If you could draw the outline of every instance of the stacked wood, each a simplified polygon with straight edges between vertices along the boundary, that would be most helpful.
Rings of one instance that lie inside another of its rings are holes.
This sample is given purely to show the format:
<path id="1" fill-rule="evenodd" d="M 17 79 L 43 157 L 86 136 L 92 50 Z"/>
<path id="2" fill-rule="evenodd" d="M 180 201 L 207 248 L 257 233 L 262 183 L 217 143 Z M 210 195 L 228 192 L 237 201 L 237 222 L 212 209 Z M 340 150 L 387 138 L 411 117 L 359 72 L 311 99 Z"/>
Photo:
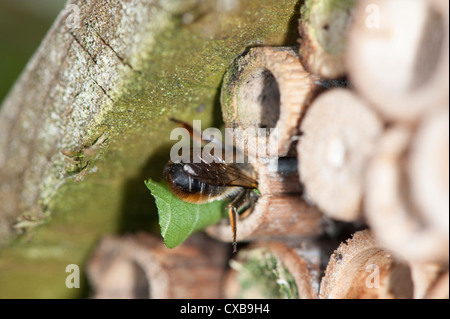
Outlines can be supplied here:
<path id="1" fill-rule="evenodd" d="M 97 298 L 152 298 L 156 299 L 165 298 L 221 298 L 221 279 L 226 261 L 226 246 L 200 235 L 191 236 L 182 246 L 169 250 L 163 244 L 162 239 L 148 234 L 140 233 L 136 235 L 121 236 L 111 236 L 103 238 L 96 248 L 87 264 L 87 274 L 94 291 L 92 297 Z"/>
<path id="2" fill-rule="evenodd" d="M 327 0 L 307 1 L 302 13 L 305 17 L 300 25 L 302 39 L 300 55 L 306 69 L 321 77 L 333 77 L 330 71 L 337 60 L 347 62 L 339 69 L 339 76 L 348 75 L 357 93 L 347 91 L 376 119 L 371 126 L 362 115 L 344 121 L 347 111 L 354 103 L 337 94 L 338 90 L 330 90 L 319 95 L 308 108 L 300 125 L 301 136 L 298 143 L 299 176 L 305 188 L 305 196 L 327 215 L 336 219 L 348 221 L 364 218 L 378 240 L 378 246 L 397 258 L 410 264 L 414 285 L 412 296 L 419 298 L 449 294 L 438 292 L 449 285 L 444 271 L 448 269 L 449 223 L 449 150 L 448 77 L 449 35 L 448 1 L 437 1 L 358 1 L 356 7 L 338 18 L 326 13 Z M 344 28 L 352 20 L 347 40 L 339 43 L 347 46 L 341 60 L 338 54 L 325 54 L 327 28 L 335 19 L 345 21 L 340 26 Z M 362 142 L 353 149 L 341 142 L 350 136 Z M 359 158 L 354 159 L 353 154 L 358 154 Z"/>
<path id="3" fill-rule="evenodd" d="M 173 258 L 182 263 L 205 269 L 192 262 L 193 253 L 210 261 L 199 250 L 216 254 L 216 263 L 202 262 L 210 271 L 195 276 L 214 274 L 219 278 L 220 271 L 215 267 L 223 262 L 225 255 L 217 243 L 198 243 L 192 248 L 187 244 L 171 251 L 158 248 L 142 249 L 143 242 L 134 240 L 135 248 L 116 240 L 115 247 L 128 247 L 122 254 L 140 265 L 142 269 L 156 262 L 169 284 L 149 295 L 175 297 L 178 289 L 193 296 L 217 296 L 220 289 L 226 298 L 287 297 L 308 298 L 448 298 L 449 216 L 448 1 L 403 0 L 359 1 L 353 8 L 353 1 L 347 1 L 336 11 L 326 11 L 336 1 L 310 0 L 302 13 L 300 56 L 291 48 L 253 47 L 234 60 L 225 74 L 221 91 L 222 112 L 226 128 L 232 128 L 236 147 L 251 159 L 258 185 L 258 198 L 254 206 L 241 215 L 237 224 L 237 241 L 254 241 L 233 256 L 225 283 L 207 282 L 213 292 L 197 291 L 181 278 L 182 271 L 173 276 L 164 265 Z M 317 256 L 325 256 L 324 244 L 316 235 L 323 233 L 324 220 L 364 224 L 367 229 L 353 234 L 352 238 L 342 242 L 339 234 L 332 234 L 335 251 L 324 261 Z M 221 241 L 230 241 L 229 223 L 225 222 L 208 227 L 207 234 Z M 326 80 L 348 77 L 352 84 L 345 88 L 328 88 Z M 274 287 L 276 293 L 266 291 L 264 285 Z M 141 266 L 140 259 L 152 254 Z M 322 278 L 319 269 L 327 267 Z M 157 269 L 149 266 L 147 274 Z"/>
<path id="4" fill-rule="evenodd" d="M 304 70 L 294 49 L 285 47 L 279 48 L 257 47 L 238 57 L 231 63 L 224 77 L 221 93 L 222 110 L 225 126 L 233 129 L 233 136 L 237 149 L 243 151 L 253 166 L 257 177 L 259 196 L 254 208 L 247 214 L 241 214 L 237 224 L 237 240 L 241 241 L 264 237 L 301 237 L 319 235 L 322 230 L 321 214 L 316 207 L 309 204 L 301 198 L 302 187 L 299 182 L 297 168 L 297 161 L 295 157 L 285 157 L 295 153 L 294 141 L 298 138 L 298 126 L 305 107 L 317 90 L 312 78 Z M 207 234 L 223 241 L 230 241 L 228 222 L 207 228 Z M 257 135 L 258 129 L 266 129 L 267 134 Z"/>
<path id="5" fill-rule="evenodd" d="M 437 264 L 444 267 L 448 262 L 449 232 L 449 106 L 448 74 L 449 38 L 449 7 L 447 1 L 399 0 L 369 1 L 361 0 L 344 14 L 326 14 L 331 2 L 324 0 L 308 0 L 302 12 L 304 18 L 300 25 L 302 39 L 300 55 L 305 67 L 319 77 L 333 77 L 313 66 L 312 61 L 339 61 L 338 55 L 324 57 L 325 34 L 333 32 L 319 26 L 330 26 L 334 19 L 341 22 L 341 30 L 348 30 L 340 43 L 345 47 L 340 75 L 347 75 L 351 83 L 350 88 L 326 90 L 315 97 L 300 124 L 300 136 L 297 148 L 298 153 L 299 177 L 305 190 L 304 197 L 319 207 L 324 214 L 334 219 L 346 221 L 362 220 L 371 228 L 381 247 L 390 251 L 398 258 L 414 264 Z M 416 297 L 425 296 L 425 289 L 417 288 Z M 332 68 L 325 62 L 319 65 L 323 70 Z"/>
<path id="6" fill-rule="evenodd" d="M 241 225 L 246 239 L 254 239 L 261 235 L 281 236 L 295 232 L 306 234 L 292 224 L 304 225 L 304 219 L 286 221 L 287 210 L 299 211 L 304 200 L 320 209 L 327 217 L 346 222 L 365 222 L 370 230 L 356 233 L 332 254 L 320 286 L 320 298 L 439 298 L 447 296 L 448 278 L 449 218 L 449 189 L 448 38 L 448 3 L 441 1 L 381 1 L 376 4 L 362 0 L 353 8 L 351 3 L 340 12 L 326 13 L 332 2 L 324 0 L 306 1 L 300 28 L 301 33 L 300 59 L 316 85 L 327 80 L 348 76 L 351 81 L 350 87 L 318 90 L 309 84 L 310 92 L 305 99 L 297 102 L 298 130 L 290 130 L 293 122 L 277 116 L 284 106 L 272 97 L 272 109 L 254 102 L 257 96 L 276 96 L 273 82 L 265 92 L 253 82 L 262 74 L 254 71 L 253 60 L 258 60 L 256 50 L 246 57 L 242 55 L 226 75 L 222 92 L 222 107 L 226 125 L 244 131 L 248 127 L 289 127 L 290 132 L 297 132 L 288 141 L 279 156 L 297 155 L 298 176 L 302 189 L 293 191 L 300 198 L 297 204 L 277 193 L 272 197 L 284 201 L 267 203 L 270 194 L 293 184 L 290 179 L 276 178 L 257 160 L 255 165 L 262 191 L 254 211 L 243 219 L 249 224 Z M 239 132 L 236 136 L 247 155 L 257 156 L 258 142 Z M 377 288 L 373 281 L 366 281 L 375 271 L 378 277 Z M 281 96 L 280 75 L 273 76 Z M 264 121 L 254 114 L 265 114 L 273 120 Z M 338 42 L 340 50 L 326 50 Z M 273 203 L 275 215 L 267 208 Z M 291 151 L 297 139 L 296 154 Z M 236 270 L 229 277 L 236 280 Z M 232 89 L 240 81 L 245 84 Z M 256 225 L 251 234 L 246 231 Z"/>
<path id="7" fill-rule="evenodd" d="M 348 73 L 353 85 L 387 120 L 413 123 L 421 118 L 430 108 L 444 104 L 448 105 L 449 69 L 449 24 L 448 5 L 447 1 L 401 0 L 385 0 L 374 2 L 369 0 L 361 0 L 357 5 L 353 24 L 349 31 L 347 61 Z"/>

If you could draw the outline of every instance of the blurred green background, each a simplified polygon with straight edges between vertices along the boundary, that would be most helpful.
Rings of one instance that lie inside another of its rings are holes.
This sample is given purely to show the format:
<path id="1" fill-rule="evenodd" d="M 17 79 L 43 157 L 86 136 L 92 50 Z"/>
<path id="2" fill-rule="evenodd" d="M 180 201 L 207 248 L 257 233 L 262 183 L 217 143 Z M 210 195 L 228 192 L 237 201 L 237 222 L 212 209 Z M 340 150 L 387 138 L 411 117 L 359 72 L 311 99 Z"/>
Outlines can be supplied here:
<path id="1" fill-rule="evenodd" d="M 0 0 L 0 108 L 7 93 L 15 81 L 38 46 L 58 14 L 64 6 L 67 0 Z"/>

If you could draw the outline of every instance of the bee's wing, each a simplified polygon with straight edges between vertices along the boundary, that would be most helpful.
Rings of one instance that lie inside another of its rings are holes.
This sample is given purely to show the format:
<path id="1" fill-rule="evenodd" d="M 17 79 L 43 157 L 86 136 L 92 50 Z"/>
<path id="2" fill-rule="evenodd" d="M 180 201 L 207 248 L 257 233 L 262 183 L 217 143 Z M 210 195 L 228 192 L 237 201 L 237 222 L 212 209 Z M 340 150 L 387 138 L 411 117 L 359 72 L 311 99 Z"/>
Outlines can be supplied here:
<path id="1" fill-rule="evenodd" d="M 189 168 L 185 171 L 194 178 L 210 185 L 223 186 L 238 186 L 248 188 L 257 188 L 257 183 L 255 179 L 249 176 L 235 163 L 215 163 L 217 162 L 207 163 L 204 162 L 200 163 L 195 163 L 183 164 L 186 166 L 187 164 Z"/>

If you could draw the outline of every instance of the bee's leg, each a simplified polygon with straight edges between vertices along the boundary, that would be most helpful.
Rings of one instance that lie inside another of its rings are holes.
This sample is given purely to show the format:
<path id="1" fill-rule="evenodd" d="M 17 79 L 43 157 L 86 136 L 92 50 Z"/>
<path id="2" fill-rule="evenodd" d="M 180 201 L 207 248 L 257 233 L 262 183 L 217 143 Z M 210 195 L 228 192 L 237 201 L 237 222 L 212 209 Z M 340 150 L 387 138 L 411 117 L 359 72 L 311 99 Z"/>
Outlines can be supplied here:
<path id="1" fill-rule="evenodd" d="M 240 214 L 240 217 L 245 218 L 253 211 L 257 198 L 255 194 L 251 190 L 247 190 L 247 192 L 243 205 L 247 203 L 250 203 L 248 207 L 244 212 Z"/>
<path id="2" fill-rule="evenodd" d="M 248 197 L 249 191 L 250 190 L 244 189 L 232 200 L 232 202 L 226 207 L 228 208 L 230 223 L 232 229 L 233 237 L 233 253 L 237 252 L 236 233 L 237 235 L 237 221 L 238 215 L 237 213 L 239 208 L 244 204 Z"/>
<path id="3" fill-rule="evenodd" d="M 236 208 L 233 206 L 232 205 L 229 209 L 229 215 L 230 223 L 232 230 L 233 238 L 232 236 L 233 253 L 236 253 L 237 251 L 237 244 L 236 240 L 237 228 L 236 226 L 237 212 Z"/>

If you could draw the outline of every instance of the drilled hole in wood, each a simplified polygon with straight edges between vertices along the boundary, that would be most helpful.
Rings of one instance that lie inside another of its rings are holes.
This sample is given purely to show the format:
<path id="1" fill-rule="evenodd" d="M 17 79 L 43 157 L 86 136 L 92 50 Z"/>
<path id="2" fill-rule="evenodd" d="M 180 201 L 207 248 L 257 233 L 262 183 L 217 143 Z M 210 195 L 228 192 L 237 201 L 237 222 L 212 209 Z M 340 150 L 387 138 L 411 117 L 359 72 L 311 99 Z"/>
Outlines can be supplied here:
<path id="1" fill-rule="evenodd" d="M 107 255 L 105 259 L 109 260 L 104 266 L 107 268 L 98 269 L 101 271 L 99 284 L 96 288 L 98 298 L 135 298 L 142 299 L 151 297 L 148 277 L 144 269 L 133 260 L 117 256 L 111 259 Z"/>
<path id="2" fill-rule="evenodd" d="M 138 299 L 151 298 L 152 296 L 151 297 L 150 283 L 144 270 L 137 263 L 133 262 L 132 261 L 132 265 L 131 265 L 133 273 L 132 272 L 133 277 L 132 288 L 133 299 Z"/>
<path id="3" fill-rule="evenodd" d="M 242 127 L 258 129 L 259 128 L 274 128 L 278 121 L 280 114 L 280 94 L 278 84 L 272 73 L 266 69 L 259 69 L 250 74 L 240 87 L 238 94 L 240 101 L 239 106 L 237 110 L 239 121 Z"/>

